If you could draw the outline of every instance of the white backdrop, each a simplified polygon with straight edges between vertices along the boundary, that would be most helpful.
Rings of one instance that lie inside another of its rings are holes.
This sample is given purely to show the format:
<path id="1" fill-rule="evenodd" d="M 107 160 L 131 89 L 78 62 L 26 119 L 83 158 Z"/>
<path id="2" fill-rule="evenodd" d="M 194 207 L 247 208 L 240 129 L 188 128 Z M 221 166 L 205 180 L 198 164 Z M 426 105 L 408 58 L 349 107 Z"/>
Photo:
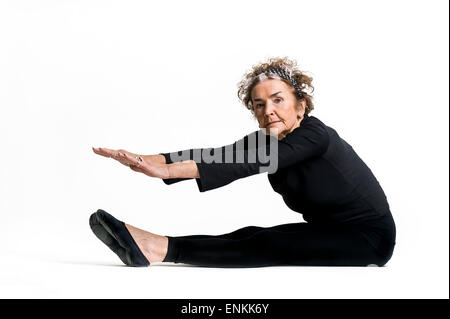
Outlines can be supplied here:
<path id="1" fill-rule="evenodd" d="M 448 1 L 432 1 L 208 1 L 1 1 L 0 6 L 0 132 L 1 136 L 0 195 L 0 297 L 5 298 L 349 298 L 448 298 L 448 213 L 448 84 Z M 230 144 L 259 127 L 237 98 L 237 83 L 251 66 L 272 56 L 289 56 L 314 77 L 316 109 L 311 113 L 336 130 L 351 145 L 372 170 L 385 191 L 397 226 L 397 246 L 391 261 L 383 268 L 279 267 L 244 269 L 205 268 L 171 264 L 156 264 L 144 269 L 127 267 L 92 234 L 87 218 L 100 207 L 123 221 L 160 235 L 219 234 L 249 225 L 267 226 L 302 221 L 301 215 L 289 210 L 270 186 L 265 173 L 238 180 L 225 187 L 200 194 L 194 180 L 167 185 L 93 153 L 92 146 L 122 149 L 141 154 L 152 154 L 196 147 L 214 147 Z"/>

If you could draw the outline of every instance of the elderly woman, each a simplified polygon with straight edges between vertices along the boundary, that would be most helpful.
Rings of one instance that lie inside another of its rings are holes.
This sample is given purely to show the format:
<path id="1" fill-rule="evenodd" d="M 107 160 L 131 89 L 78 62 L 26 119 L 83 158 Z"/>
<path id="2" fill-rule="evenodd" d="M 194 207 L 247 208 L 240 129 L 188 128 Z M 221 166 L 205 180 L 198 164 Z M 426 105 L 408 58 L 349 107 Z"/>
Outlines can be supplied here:
<path id="1" fill-rule="evenodd" d="M 283 224 L 270 227 L 248 226 L 222 235 L 162 236 L 126 224 L 100 209 L 90 217 L 90 225 L 95 235 L 109 247 L 128 266 L 147 266 L 154 262 L 171 262 L 214 267 L 255 267 L 289 265 L 320 266 L 384 266 L 392 256 L 395 244 L 396 228 L 386 197 L 379 183 L 371 171 L 352 148 L 335 130 L 309 114 L 314 108 L 311 94 L 314 89 L 311 77 L 298 69 L 296 62 L 287 58 L 270 58 L 266 62 L 256 65 L 247 73 L 239 84 L 238 96 L 258 121 L 260 129 L 232 144 L 217 148 L 188 149 L 181 152 L 140 155 L 125 151 L 100 148 L 93 149 L 96 154 L 113 158 L 137 172 L 162 179 L 166 185 L 189 179 L 196 179 L 200 193 L 224 186 L 238 179 L 265 172 L 274 191 L 280 194 L 289 208 L 303 215 L 305 222 Z M 259 137 L 257 146 L 253 144 L 255 133 L 262 131 L 264 138 Z M 269 162 L 263 162 L 261 154 L 269 154 Z M 239 153 L 242 160 L 237 160 Z M 255 152 L 262 149 L 263 153 Z"/>

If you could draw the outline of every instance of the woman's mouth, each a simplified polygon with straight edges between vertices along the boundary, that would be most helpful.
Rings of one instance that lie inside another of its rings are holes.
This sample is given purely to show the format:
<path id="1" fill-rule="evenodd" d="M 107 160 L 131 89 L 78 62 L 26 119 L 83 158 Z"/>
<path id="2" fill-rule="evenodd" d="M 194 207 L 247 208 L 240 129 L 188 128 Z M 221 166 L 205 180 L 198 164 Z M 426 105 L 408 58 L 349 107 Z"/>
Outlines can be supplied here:
<path id="1" fill-rule="evenodd" d="M 268 126 L 275 123 L 279 122 L 281 121 L 273 121 L 271 122 L 270 122 L 266 125 Z"/>

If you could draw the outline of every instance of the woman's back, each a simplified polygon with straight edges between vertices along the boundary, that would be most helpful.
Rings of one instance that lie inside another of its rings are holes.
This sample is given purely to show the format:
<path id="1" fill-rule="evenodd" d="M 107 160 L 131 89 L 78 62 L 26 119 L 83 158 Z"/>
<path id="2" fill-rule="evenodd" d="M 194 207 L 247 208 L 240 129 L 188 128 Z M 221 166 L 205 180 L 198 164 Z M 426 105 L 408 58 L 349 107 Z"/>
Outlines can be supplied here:
<path id="1" fill-rule="evenodd" d="M 293 210 L 303 214 L 304 219 L 309 222 L 332 222 L 359 223 L 373 219 L 389 213 L 389 206 L 384 192 L 379 183 L 370 169 L 357 154 L 352 147 L 343 139 L 338 134 L 334 129 L 326 125 L 314 116 L 306 116 L 300 127 L 291 133 L 289 143 L 295 143 L 293 139 L 303 137 L 302 130 L 315 131 L 326 131 L 329 139 L 322 139 L 322 143 L 326 143 L 321 152 L 312 157 L 288 167 L 281 168 L 275 174 L 268 174 L 269 180 L 274 190 L 282 195 L 285 202 Z"/>

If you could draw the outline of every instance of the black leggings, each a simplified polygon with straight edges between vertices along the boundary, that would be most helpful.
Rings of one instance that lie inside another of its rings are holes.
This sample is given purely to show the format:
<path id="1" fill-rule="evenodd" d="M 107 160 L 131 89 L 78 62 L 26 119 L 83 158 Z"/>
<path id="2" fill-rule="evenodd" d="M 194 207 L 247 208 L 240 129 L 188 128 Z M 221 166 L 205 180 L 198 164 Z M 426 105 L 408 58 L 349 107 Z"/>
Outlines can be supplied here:
<path id="1" fill-rule="evenodd" d="M 382 266 L 391 258 L 395 243 L 395 235 L 388 231 L 389 245 L 383 245 L 383 249 L 375 248 L 365 237 L 374 235 L 368 228 L 359 226 L 341 225 L 315 225 L 308 223 L 303 222 L 279 225 L 271 227 L 248 226 L 226 234 L 214 235 L 167 236 L 169 240 L 168 252 L 163 262 L 171 262 L 213 267 L 256 267 L 289 265 L 310 266 L 364 266 L 373 265 Z"/>

